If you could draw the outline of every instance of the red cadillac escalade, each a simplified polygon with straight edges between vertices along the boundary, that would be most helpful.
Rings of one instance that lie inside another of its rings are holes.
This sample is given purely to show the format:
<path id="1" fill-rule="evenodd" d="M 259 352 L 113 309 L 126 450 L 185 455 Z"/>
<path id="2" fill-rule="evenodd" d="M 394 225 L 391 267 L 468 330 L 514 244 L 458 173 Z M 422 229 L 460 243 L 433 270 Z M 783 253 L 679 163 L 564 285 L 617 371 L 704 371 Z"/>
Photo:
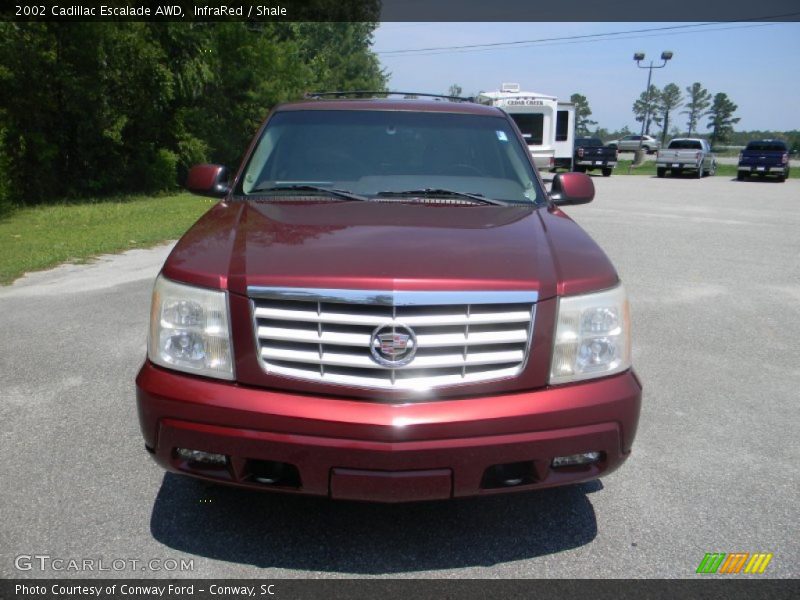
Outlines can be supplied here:
<path id="1" fill-rule="evenodd" d="M 594 479 L 617 468 L 629 456 L 638 421 L 642 388 L 631 366 L 631 328 L 627 297 L 615 270 L 601 248 L 558 207 L 592 201 L 592 180 L 581 173 L 558 174 L 547 192 L 516 126 L 502 110 L 453 99 L 334 98 L 313 97 L 274 108 L 257 134 L 238 171 L 231 179 L 222 165 L 200 165 L 189 172 L 188 189 L 221 198 L 178 242 L 154 284 L 147 358 L 136 380 L 138 411 L 146 448 L 163 468 L 212 481 L 257 489 L 380 502 L 430 500 L 542 488 Z"/>

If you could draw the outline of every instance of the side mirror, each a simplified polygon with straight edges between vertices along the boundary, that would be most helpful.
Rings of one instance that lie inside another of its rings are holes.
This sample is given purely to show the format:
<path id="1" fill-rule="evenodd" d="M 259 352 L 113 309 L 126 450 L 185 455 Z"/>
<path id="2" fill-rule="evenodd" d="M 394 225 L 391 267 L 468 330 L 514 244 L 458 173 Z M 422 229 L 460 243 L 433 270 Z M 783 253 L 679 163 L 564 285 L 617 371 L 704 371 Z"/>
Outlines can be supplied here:
<path id="1" fill-rule="evenodd" d="M 550 192 L 550 197 L 553 202 L 558 205 L 573 205 L 589 203 L 593 200 L 595 193 L 594 185 L 590 177 L 583 173 L 569 172 L 555 175 L 552 184 Z"/>
<path id="2" fill-rule="evenodd" d="M 191 192 L 197 194 L 206 196 L 219 197 L 225 196 L 230 190 L 228 183 L 228 169 L 222 165 L 210 164 L 194 165 L 190 170 L 187 178 L 185 187 Z"/>

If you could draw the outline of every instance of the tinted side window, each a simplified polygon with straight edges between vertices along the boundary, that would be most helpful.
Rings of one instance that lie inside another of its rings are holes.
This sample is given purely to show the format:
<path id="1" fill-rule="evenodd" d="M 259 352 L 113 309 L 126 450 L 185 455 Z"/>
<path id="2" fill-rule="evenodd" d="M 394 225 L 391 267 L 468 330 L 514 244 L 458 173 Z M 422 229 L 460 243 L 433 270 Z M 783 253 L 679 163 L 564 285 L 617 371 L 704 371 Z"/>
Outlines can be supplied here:
<path id="1" fill-rule="evenodd" d="M 568 139 L 569 123 L 569 112 L 564 110 L 557 112 L 556 137 L 556 141 L 565 141 Z"/>

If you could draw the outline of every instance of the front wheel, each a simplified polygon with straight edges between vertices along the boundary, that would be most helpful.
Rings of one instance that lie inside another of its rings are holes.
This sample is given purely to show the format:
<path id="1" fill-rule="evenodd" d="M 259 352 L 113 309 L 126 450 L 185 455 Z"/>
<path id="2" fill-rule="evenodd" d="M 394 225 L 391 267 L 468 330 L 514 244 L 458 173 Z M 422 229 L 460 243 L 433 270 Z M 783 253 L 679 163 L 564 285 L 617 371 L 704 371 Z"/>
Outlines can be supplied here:
<path id="1" fill-rule="evenodd" d="M 740 170 L 737 174 L 737 180 L 739 181 L 743 181 L 746 179 L 747 175 L 745 172 L 741 171 Z"/>
<path id="2" fill-rule="evenodd" d="M 658 167 L 656 171 L 657 177 L 660 178 L 664 178 L 666 173 L 666 168 L 660 167 Z"/>
<path id="3" fill-rule="evenodd" d="M 612 173 L 612 168 L 604 168 L 603 167 L 602 172 L 603 177 L 609 177 Z"/>
<path id="4" fill-rule="evenodd" d="M 584 173 L 586 172 L 586 167 L 581 165 L 577 165 L 573 168 L 575 172 Z"/>

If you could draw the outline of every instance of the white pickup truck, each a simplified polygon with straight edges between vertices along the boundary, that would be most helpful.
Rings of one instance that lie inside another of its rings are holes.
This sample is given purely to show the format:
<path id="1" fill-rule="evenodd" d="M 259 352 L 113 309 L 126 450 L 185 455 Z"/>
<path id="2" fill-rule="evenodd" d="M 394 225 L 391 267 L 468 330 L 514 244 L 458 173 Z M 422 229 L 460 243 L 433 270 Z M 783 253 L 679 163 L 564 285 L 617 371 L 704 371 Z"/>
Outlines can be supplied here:
<path id="1" fill-rule="evenodd" d="M 714 175 L 716 171 L 716 157 L 712 152 L 709 144 L 706 140 L 698 138 L 676 138 L 671 140 L 666 149 L 658 152 L 656 162 L 657 175 L 660 179 L 665 176 L 668 170 L 672 175 L 680 174 L 686 171 L 692 171 L 698 179 L 706 175 Z"/>

